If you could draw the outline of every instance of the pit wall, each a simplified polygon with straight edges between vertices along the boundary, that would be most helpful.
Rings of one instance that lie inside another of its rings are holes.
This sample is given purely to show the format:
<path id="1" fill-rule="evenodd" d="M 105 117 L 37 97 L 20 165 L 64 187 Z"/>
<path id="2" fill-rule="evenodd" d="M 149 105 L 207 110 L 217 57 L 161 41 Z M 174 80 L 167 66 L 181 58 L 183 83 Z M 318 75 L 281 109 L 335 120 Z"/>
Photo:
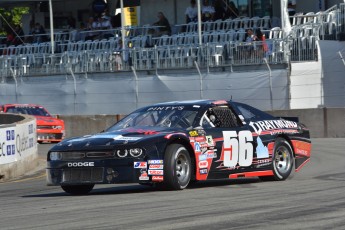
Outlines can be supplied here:
<path id="1" fill-rule="evenodd" d="M 29 171 L 32 170 L 38 166 L 37 136 L 36 131 L 36 119 L 32 116 L 8 114 L 0 114 L 0 181 L 9 180 L 23 175 Z"/>
<path id="2" fill-rule="evenodd" d="M 285 110 L 281 110 L 269 111 L 268 113 L 278 117 L 297 117 L 299 121 L 304 124 L 310 129 L 311 137 L 316 138 L 339 137 L 345 137 L 345 108 L 322 108 L 318 109 L 307 109 Z M 79 136 L 89 134 L 100 132 L 115 123 L 124 116 L 122 115 L 105 115 L 85 116 L 63 115 L 65 116 L 58 116 L 65 121 L 66 133 L 67 137 Z"/>

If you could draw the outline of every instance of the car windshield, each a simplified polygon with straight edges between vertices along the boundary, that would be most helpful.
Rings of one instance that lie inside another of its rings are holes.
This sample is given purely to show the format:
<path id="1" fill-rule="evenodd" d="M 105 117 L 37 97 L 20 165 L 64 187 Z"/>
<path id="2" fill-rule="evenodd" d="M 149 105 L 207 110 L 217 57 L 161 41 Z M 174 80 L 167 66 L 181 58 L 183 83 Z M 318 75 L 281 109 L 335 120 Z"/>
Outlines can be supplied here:
<path id="1" fill-rule="evenodd" d="M 126 117 L 113 126 L 108 129 L 110 131 L 129 127 L 148 126 L 152 127 L 155 126 L 162 127 L 181 128 L 185 129 L 192 128 L 195 118 L 198 112 L 198 110 L 194 108 L 186 109 L 182 106 L 180 107 L 152 107 L 146 110 L 138 111 L 131 114 Z"/>
<path id="2" fill-rule="evenodd" d="M 50 118 L 50 115 L 44 108 L 40 107 L 29 106 L 25 107 L 20 106 L 14 106 L 12 107 L 8 107 L 6 111 L 7 112 L 9 113 L 24 114 L 36 116 L 49 116 Z"/>

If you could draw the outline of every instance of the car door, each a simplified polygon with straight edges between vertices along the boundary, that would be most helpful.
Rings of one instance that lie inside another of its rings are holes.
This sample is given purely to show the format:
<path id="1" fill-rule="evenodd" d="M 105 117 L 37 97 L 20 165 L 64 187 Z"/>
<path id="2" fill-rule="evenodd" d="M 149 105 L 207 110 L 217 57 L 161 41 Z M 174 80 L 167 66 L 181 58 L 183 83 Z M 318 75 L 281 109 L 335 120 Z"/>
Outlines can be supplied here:
<path id="1" fill-rule="evenodd" d="M 204 136 L 196 137 L 194 145 L 196 150 L 195 152 L 201 152 L 197 157 L 197 179 L 214 179 L 229 178 L 229 174 L 245 171 L 251 171 L 252 164 L 254 156 L 254 145 L 252 132 L 248 130 L 248 125 L 244 125 L 229 105 L 214 105 L 207 110 L 203 115 L 200 121 L 200 124 L 203 128 Z"/>

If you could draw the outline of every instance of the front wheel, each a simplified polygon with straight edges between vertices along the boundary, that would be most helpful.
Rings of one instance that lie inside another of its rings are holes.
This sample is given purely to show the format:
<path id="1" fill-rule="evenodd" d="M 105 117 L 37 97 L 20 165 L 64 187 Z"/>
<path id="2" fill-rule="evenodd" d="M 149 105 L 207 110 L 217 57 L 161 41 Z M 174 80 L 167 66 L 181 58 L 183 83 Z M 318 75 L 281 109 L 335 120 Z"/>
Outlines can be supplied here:
<path id="1" fill-rule="evenodd" d="M 65 192 L 70 194 L 73 195 L 83 195 L 87 194 L 93 189 L 94 185 L 95 184 L 90 184 L 92 185 L 61 185 L 61 187 Z"/>
<path id="2" fill-rule="evenodd" d="M 191 179 L 191 161 L 189 153 L 187 149 L 183 145 L 177 144 L 173 144 L 168 146 L 165 153 L 164 162 L 164 185 L 169 189 L 177 190 L 181 190 L 187 187 Z"/>

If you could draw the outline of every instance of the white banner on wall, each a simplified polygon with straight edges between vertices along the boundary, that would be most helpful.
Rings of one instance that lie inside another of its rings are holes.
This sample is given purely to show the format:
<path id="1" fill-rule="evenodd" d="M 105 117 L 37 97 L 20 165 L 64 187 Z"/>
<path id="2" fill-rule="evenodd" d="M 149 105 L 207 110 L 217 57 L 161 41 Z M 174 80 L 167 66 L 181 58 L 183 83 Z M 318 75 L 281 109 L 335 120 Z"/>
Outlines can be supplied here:
<path id="1" fill-rule="evenodd" d="M 21 124 L 16 125 L 11 127 L 0 128 L 0 165 L 5 164 L 12 163 L 18 161 L 27 157 L 37 152 L 37 147 L 36 120 L 34 120 Z"/>

